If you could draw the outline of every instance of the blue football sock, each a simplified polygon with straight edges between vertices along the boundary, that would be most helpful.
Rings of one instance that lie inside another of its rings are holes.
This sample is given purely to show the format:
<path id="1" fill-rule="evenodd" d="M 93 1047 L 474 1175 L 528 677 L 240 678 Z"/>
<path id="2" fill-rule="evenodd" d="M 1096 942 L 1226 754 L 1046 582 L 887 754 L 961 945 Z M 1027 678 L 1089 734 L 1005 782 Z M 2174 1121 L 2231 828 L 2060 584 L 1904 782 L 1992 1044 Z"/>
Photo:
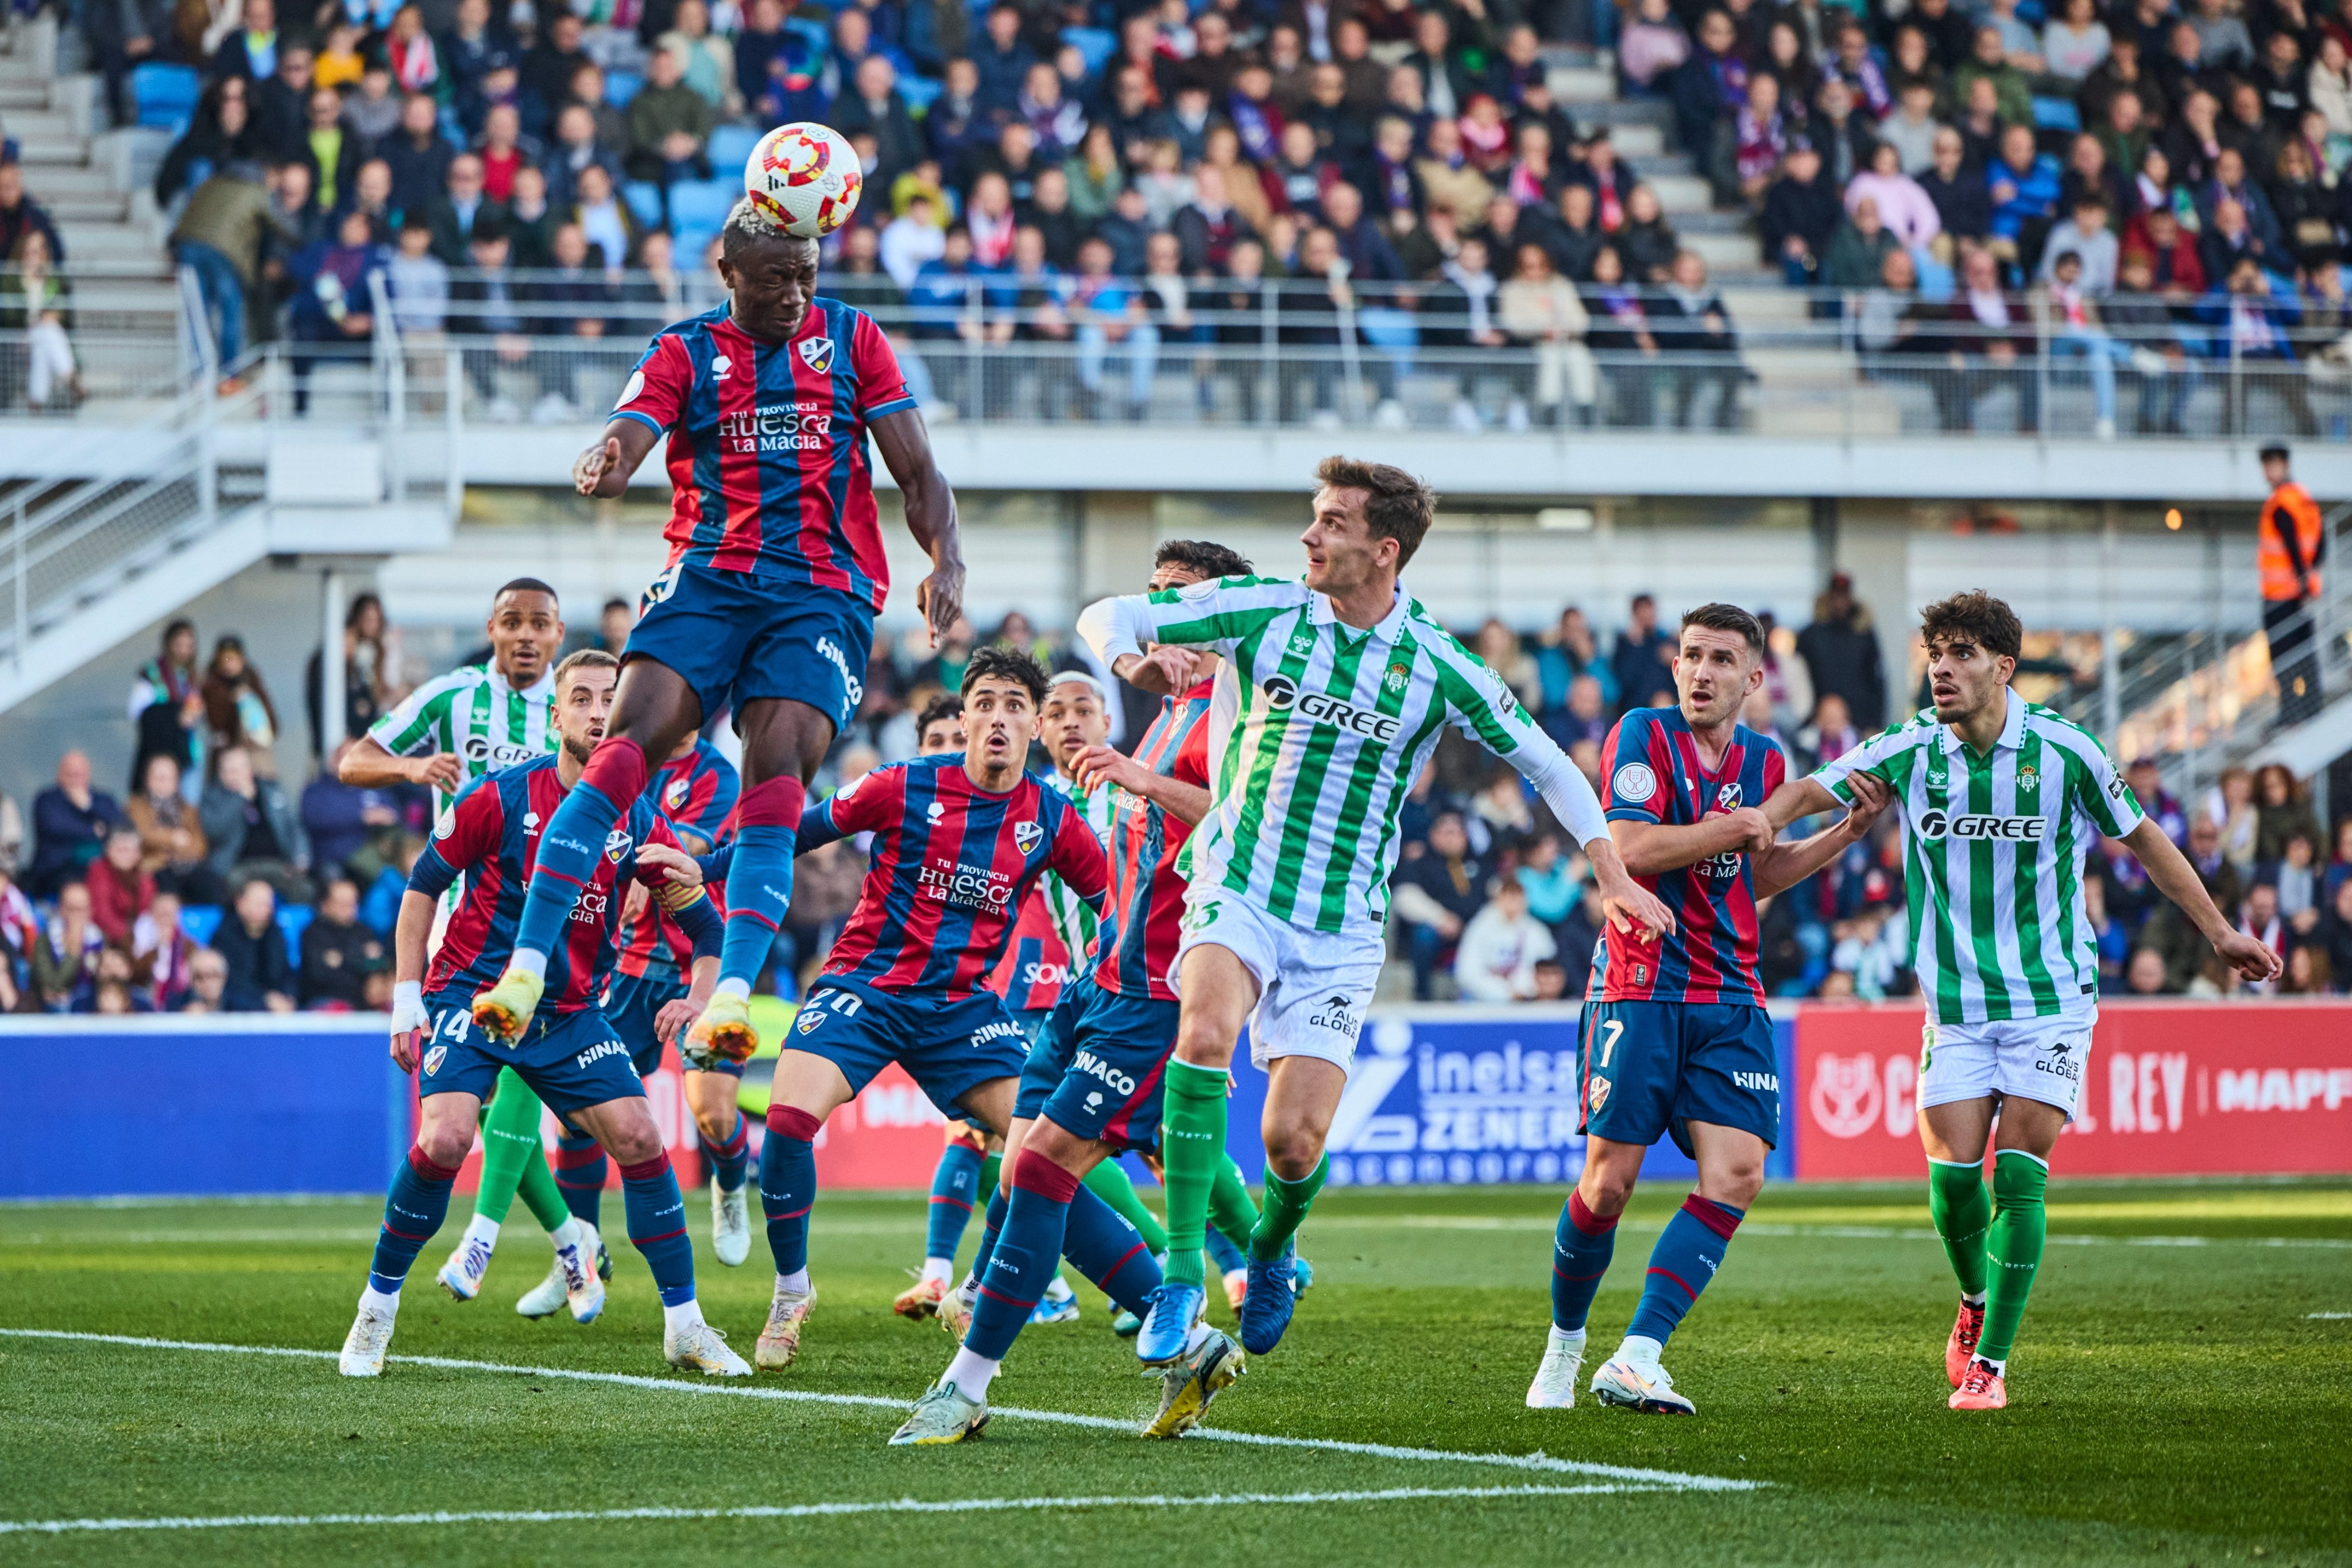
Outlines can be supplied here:
<path id="1" fill-rule="evenodd" d="M 695 1299 L 692 1245 L 688 1236 L 683 1199 L 667 1154 L 660 1154 L 645 1164 L 622 1167 L 626 1221 L 631 1241 L 650 1266 L 664 1306 L 679 1306 Z"/>
<path id="2" fill-rule="evenodd" d="M 1627 1332 L 1630 1336 L 1645 1336 L 1664 1344 L 1723 1261 L 1729 1239 L 1744 1215 L 1744 1210 L 1707 1200 L 1694 1192 L 1670 1219 L 1653 1250 L 1641 1299 Z"/>
<path id="3" fill-rule="evenodd" d="M 1161 1270 L 1141 1232 L 1091 1190 L 1081 1187 L 1070 1203 L 1062 1251 L 1072 1264 L 1116 1303 L 1141 1316 L 1150 1292 L 1161 1284 Z"/>
<path id="4" fill-rule="evenodd" d="M 770 954 L 788 906 L 793 879 L 796 828 L 778 825 L 740 827 L 727 883 L 728 910 L 720 956 L 719 981 L 740 980 L 747 988 L 754 984 Z"/>
<path id="5" fill-rule="evenodd" d="M 760 1193 L 776 1271 L 781 1276 L 796 1275 L 806 1269 L 809 1218 L 817 1186 L 813 1141 L 822 1124 L 816 1116 L 790 1106 L 772 1105 L 767 1117 L 767 1134 L 762 1146 L 760 1177 Z"/>
<path id="6" fill-rule="evenodd" d="M 1073 1194 L 1083 1191 L 1076 1176 L 1039 1154 L 1024 1151 L 1014 1163 L 1013 1194 L 982 1282 L 963 1347 L 975 1355 L 1001 1362 L 1058 1270 Z"/>
<path id="7" fill-rule="evenodd" d="M 1221 1274 L 1246 1268 L 1247 1259 L 1243 1248 L 1213 1225 L 1205 1232 L 1206 1248 Z"/>
<path id="8" fill-rule="evenodd" d="M 930 1194 L 925 1258 L 953 1260 L 971 1215 L 983 1156 L 982 1151 L 964 1141 L 947 1144 L 935 1168 Z"/>
<path id="9" fill-rule="evenodd" d="M 721 1191 L 732 1192 L 741 1187 L 746 1178 L 749 1162 L 748 1126 L 740 1111 L 736 1115 L 731 1133 L 726 1142 L 715 1144 L 698 1133 L 699 1145 L 715 1184 Z"/>
<path id="10" fill-rule="evenodd" d="M 1567 1333 L 1584 1329 L 1593 1298 L 1612 1260 L 1617 1217 L 1601 1218 L 1591 1213 L 1576 1190 L 1572 1189 L 1557 1225 L 1551 1288 L 1553 1325 Z"/>
<path id="11" fill-rule="evenodd" d="M 572 1136 L 568 1132 L 559 1135 L 554 1165 L 554 1180 L 569 1211 L 577 1219 L 589 1226 L 601 1228 L 601 1197 L 608 1177 L 609 1161 L 603 1145 L 593 1138 Z"/>
<path id="12" fill-rule="evenodd" d="M 420 1249 L 440 1228 L 446 1217 L 456 1170 L 440 1167 L 426 1160 L 420 1149 L 413 1147 L 389 1186 L 382 1227 L 371 1266 L 369 1284 L 381 1294 L 397 1294 Z"/>
<path id="13" fill-rule="evenodd" d="M 560 945 L 573 905 L 590 880 L 611 831 L 625 806 L 584 775 L 568 792 L 539 836 L 540 846 L 518 928 L 515 947 L 546 956 Z M 615 743 L 607 741 L 597 755 Z"/>
<path id="14" fill-rule="evenodd" d="M 987 1267 L 1008 1216 L 1008 1201 L 1004 1195 L 1004 1186 L 1001 1183 L 996 1190 L 991 1194 L 984 1214 L 982 1237 L 971 1265 L 971 1272 L 975 1278 L 984 1279 Z"/>

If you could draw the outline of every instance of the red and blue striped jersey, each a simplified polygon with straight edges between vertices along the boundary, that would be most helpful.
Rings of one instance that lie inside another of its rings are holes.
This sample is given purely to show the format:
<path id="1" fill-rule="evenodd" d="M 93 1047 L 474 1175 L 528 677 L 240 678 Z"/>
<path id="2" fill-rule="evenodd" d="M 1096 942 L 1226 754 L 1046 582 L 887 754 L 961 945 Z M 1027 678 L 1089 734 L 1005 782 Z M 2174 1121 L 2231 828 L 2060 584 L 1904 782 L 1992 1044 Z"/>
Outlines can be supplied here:
<path id="1" fill-rule="evenodd" d="M 1176 959 L 1187 882 L 1176 866 L 1177 856 L 1191 831 L 1190 826 L 1139 795 L 1118 789 L 1114 795 L 1110 850 L 1111 892 L 1097 946 L 1096 982 L 1105 992 L 1175 1000 L 1169 977 Z M 1213 683 L 1203 682 L 1180 697 L 1164 698 L 1162 710 L 1135 749 L 1135 761 L 1155 773 L 1207 789 L 1209 720 Z"/>
<path id="2" fill-rule="evenodd" d="M 1067 948 L 1042 889 L 1033 889 L 1021 904 L 1003 959 L 983 981 L 987 988 L 1003 996 L 1009 1008 L 1017 1012 L 1045 1011 L 1055 1006 L 1076 962 Z"/>
<path id="3" fill-rule="evenodd" d="M 428 994 L 454 986 L 474 992 L 497 981 L 513 951 L 529 881 L 536 863 L 541 834 L 568 791 L 557 777 L 557 756 L 549 755 L 474 779 L 462 788 L 411 873 L 410 888 L 436 897 L 460 873 L 466 875 L 465 891 L 423 983 Z M 637 849 L 645 843 L 677 844 L 647 793 L 631 805 L 624 825 L 614 828 L 566 923 L 562 940 L 548 956 L 541 1010 L 565 1014 L 587 1008 L 602 996 L 616 949 L 614 935 L 627 881 L 638 876 Z M 663 874 L 649 868 L 642 880 L 658 886 Z"/>
<path id="4" fill-rule="evenodd" d="M 729 304 L 666 329 L 655 338 L 630 377 L 613 413 L 667 434 L 674 510 L 665 531 L 671 567 L 687 564 L 836 590 L 881 608 L 887 596 L 887 570 L 874 496 L 866 433 L 873 421 L 916 406 L 888 340 L 870 317 L 836 300 L 818 298 L 791 340 L 776 345 L 752 338 L 732 320 Z"/>
<path id="5" fill-rule="evenodd" d="M 1607 925 L 1595 948 L 1593 988 L 1587 995 L 1604 1000 L 1653 1000 L 1763 1005 L 1766 998 L 1759 974 L 1759 928 L 1752 862 L 1742 852 L 1729 852 L 1685 867 L 1634 879 L 1655 894 L 1676 918 L 1675 931 L 1655 943 Z M 1717 770 L 1705 769 L 1695 737 L 1678 707 L 1630 709 L 1612 731 L 1603 752 L 1603 804 L 1609 820 L 1693 826 L 1709 815 L 1762 804 L 1787 778 L 1785 756 L 1769 739 L 1739 725 Z"/>
<path id="6" fill-rule="evenodd" d="M 822 970 L 889 991 L 923 991 L 953 1000 L 974 995 L 1008 945 L 1017 912 L 1044 872 L 1054 871 L 1084 901 L 1099 908 L 1109 877 L 1101 842 L 1073 801 L 1028 775 L 1003 795 L 984 791 L 972 783 L 961 756 L 944 755 L 890 765 L 864 775 L 804 817 L 798 842 L 803 850 L 860 831 L 872 832 L 871 859 L 858 902 Z"/>
<path id="7" fill-rule="evenodd" d="M 718 846 L 740 793 L 740 778 L 734 766 L 708 740 L 698 740 L 692 751 L 668 760 L 655 771 L 644 794 L 654 800 L 667 824 L 700 838 L 702 844 L 689 847 L 701 853 Z M 693 944 L 675 921 L 649 896 L 634 919 L 625 920 L 615 970 L 622 975 L 639 977 L 658 965 L 661 978 L 689 984 Z"/>

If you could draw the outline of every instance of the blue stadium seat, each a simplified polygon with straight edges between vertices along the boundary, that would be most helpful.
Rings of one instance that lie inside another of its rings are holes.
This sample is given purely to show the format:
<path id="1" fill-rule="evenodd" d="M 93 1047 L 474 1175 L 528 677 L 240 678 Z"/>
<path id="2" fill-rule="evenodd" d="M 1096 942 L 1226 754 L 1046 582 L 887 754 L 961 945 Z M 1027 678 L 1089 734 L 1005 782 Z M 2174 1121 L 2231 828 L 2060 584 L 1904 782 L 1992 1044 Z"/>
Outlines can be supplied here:
<path id="1" fill-rule="evenodd" d="M 681 226 L 674 230 L 673 250 L 677 265 L 689 274 L 698 275 L 702 267 L 702 254 L 719 231 L 717 226 L 705 227 Z"/>
<path id="2" fill-rule="evenodd" d="M 2079 133 L 2083 129 L 2079 109 L 2074 101 L 2065 98 L 2036 96 L 2031 100 L 2034 125 L 2038 130 L 2060 131 L 2071 134 Z"/>
<path id="3" fill-rule="evenodd" d="M 1118 36 L 1110 29 L 1082 26 L 1065 26 L 1059 35 L 1062 42 L 1078 47 L 1084 57 L 1089 78 L 1097 75 L 1118 48 Z"/>
<path id="4" fill-rule="evenodd" d="M 821 55 L 831 49 L 831 37 L 824 24 L 803 17 L 787 17 L 783 25 L 784 31 L 797 36 Z"/>
<path id="5" fill-rule="evenodd" d="M 734 177 L 701 181 L 681 182 L 669 186 L 669 206 L 673 230 L 682 235 L 688 230 L 719 231 L 734 203 L 742 195 L 743 188 L 739 169 Z"/>
<path id="6" fill-rule="evenodd" d="M 313 919 L 314 910 L 310 905 L 282 904 L 276 910 L 276 921 L 286 943 L 289 962 L 299 970 L 301 960 L 301 936 Z"/>
<path id="7" fill-rule="evenodd" d="M 201 946 L 209 946 L 224 917 L 224 908 L 218 905 L 185 904 L 182 910 L 180 925 L 182 929 L 190 939 Z"/>
<path id="8" fill-rule="evenodd" d="M 137 106 L 137 123 L 143 127 L 166 129 L 177 134 L 186 128 L 201 93 L 202 80 L 195 69 L 186 66 L 152 62 L 136 67 L 131 73 L 132 90 Z"/>
<path id="9" fill-rule="evenodd" d="M 649 229 L 659 228 L 663 224 L 663 206 L 661 188 L 656 183 L 633 180 L 624 183 L 624 196 L 629 207 L 641 225 Z"/>
<path id="10" fill-rule="evenodd" d="M 644 86 L 644 77 L 638 73 L 613 70 L 606 73 L 605 97 L 607 103 L 617 109 L 625 109 Z"/>
<path id="11" fill-rule="evenodd" d="M 714 129 L 708 144 L 708 152 L 714 167 L 722 178 L 744 166 L 763 132 L 757 128 L 737 125 L 723 125 Z"/>
<path id="12" fill-rule="evenodd" d="M 908 75 L 898 78 L 898 89 L 910 113 L 919 116 L 924 115 L 943 91 L 943 81 Z"/>

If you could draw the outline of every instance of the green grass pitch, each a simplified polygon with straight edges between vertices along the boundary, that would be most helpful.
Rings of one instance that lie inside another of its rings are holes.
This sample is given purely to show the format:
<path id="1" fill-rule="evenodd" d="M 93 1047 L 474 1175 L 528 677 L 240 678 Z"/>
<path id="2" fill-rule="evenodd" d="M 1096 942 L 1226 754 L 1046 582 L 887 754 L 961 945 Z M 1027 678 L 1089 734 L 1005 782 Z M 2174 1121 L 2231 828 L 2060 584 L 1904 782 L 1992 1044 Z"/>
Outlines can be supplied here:
<path id="1" fill-rule="evenodd" d="M 0 1333 L 0 1563 L 777 1563 L 1250 1562 L 1283 1564 L 1703 1563 L 2352 1563 L 2352 1182 L 2094 1184 L 2053 1183 L 2050 1248 L 2015 1358 L 2006 1413 L 1950 1414 L 1940 1359 L 1955 1292 L 1914 1186 L 1768 1191 L 1666 1357 L 1697 1418 L 1525 1410 L 1521 1398 L 1543 1344 L 1555 1189 L 1328 1191 L 1304 1236 L 1318 1278 L 1286 1343 L 1219 1400 L 1212 1427 L 1310 1442 L 1143 1441 L 1112 1427 L 1014 1416 L 1010 1408 L 1131 1422 L 1151 1396 L 1091 1289 L 1079 1323 L 1025 1333 L 992 1392 L 1002 1413 L 982 1441 L 940 1450 L 885 1450 L 896 1411 L 945 1365 L 948 1338 L 888 1313 L 922 1241 L 920 1196 L 821 1197 L 813 1235 L 819 1301 L 799 1366 L 752 1386 L 834 1398 L 761 1398 L 661 1364 L 657 1308 L 644 1264 L 620 1243 L 612 1305 L 597 1325 L 523 1322 L 510 1309 L 548 1260 L 520 1206 L 482 1300 L 458 1307 L 429 1278 L 457 1235 L 461 1210 L 419 1261 L 393 1353 L 479 1365 L 393 1364 L 378 1383 L 341 1380 L 330 1359 L 350 1322 L 380 1206 L 356 1200 L 0 1207 L 0 1328 L 330 1352 L 289 1357 Z M 769 1294 L 763 1247 L 741 1270 L 716 1265 L 699 1194 L 690 1195 L 705 1310 L 747 1353 Z M 1681 1191 L 1668 1186 L 1636 1198 L 1592 1323 L 1603 1354 L 1630 1315 L 1647 1249 Z M 789 1510 L 762 1516 L 317 1523 L 318 1517 L 621 1510 Z M 198 1528 L 27 1531 L 27 1521 L 256 1519 Z M 635 1383 L 530 1374 L 619 1374 Z"/>

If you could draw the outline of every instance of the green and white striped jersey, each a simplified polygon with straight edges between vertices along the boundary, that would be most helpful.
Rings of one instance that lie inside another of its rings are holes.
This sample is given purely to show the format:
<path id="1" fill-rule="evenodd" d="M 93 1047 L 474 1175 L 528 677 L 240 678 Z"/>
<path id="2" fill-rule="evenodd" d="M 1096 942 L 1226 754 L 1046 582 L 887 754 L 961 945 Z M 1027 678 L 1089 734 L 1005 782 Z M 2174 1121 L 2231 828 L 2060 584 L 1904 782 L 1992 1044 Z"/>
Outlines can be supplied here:
<path id="1" fill-rule="evenodd" d="M 1048 870 L 1037 883 L 1056 933 L 1068 955 L 1073 976 L 1081 973 L 1097 935 L 1098 918 L 1094 909 L 1071 891 L 1059 875 Z M 1108 850 L 1113 808 L 1112 791 L 1108 786 L 1082 792 L 1075 782 L 1058 770 L 1045 777 L 1044 782 L 1070 799 L 1086 822 Z"/>
<path id="2" fill-rule="evenodd" d="M 551 667 L 531 687 L 517 691 L 492 666 L 467 664 L 426 683 L 371 726 L 367 735 L 394 756 L 423 757 L 448 751 L 461 758 L 467 780 L 552 752 L 560 741 L 551 716 L 555 684 Z M 447 810 L 455 791 L 445 791 L 436 798 L 436 815 Z"/>
<path id="3" fill-rule="evenodd" d="M 1891 786 L 1904 821 L 1906 904 L 1915 932 L 1915 967 L 1935 1022 L 1955 1024 L 2054 1015 L 2088 1006 L 2097 990 L 2096 936 L 2085 911 L 2082 868 L 2096 838 L 2126 836 L 2144 821 L 2140 808 L 2103 747 L 2092 735 L 2052 711 L 2008 693 L 2005 725 L 1991 752 L 1980 758 L 1928 708 L 1820 767 L 1814 774 L 1840 800 L 1852 800 L 1851 774 L 1868 771 Z"/>
<path id="4" fill-rule="evenodd" d="M 1607 836 L 1606 823 L 1589 783 L 1519 705 L 1507 685 L 1403 591 L 1380 624 L 1361 632 L 1337 621 L 1329 599 L 1291 578 L 1226 578 L 1169 591 L 1105 601 L 1082 614 L 1078 627 L 1107 663 L 1152 642 L 1213 648 L 1224 655 L 1211 716 L 1212 807 L 1180 853 L 1193 890 L 1218 888 L 1246 898 L 1276 917 L 1320 932 L 1376 935 L 1388 914 L 1390 877 L 1400 852 L 1398 819 L 1410 789 L 1448 724 L 1528 776 L 1579 844 Z"/>

